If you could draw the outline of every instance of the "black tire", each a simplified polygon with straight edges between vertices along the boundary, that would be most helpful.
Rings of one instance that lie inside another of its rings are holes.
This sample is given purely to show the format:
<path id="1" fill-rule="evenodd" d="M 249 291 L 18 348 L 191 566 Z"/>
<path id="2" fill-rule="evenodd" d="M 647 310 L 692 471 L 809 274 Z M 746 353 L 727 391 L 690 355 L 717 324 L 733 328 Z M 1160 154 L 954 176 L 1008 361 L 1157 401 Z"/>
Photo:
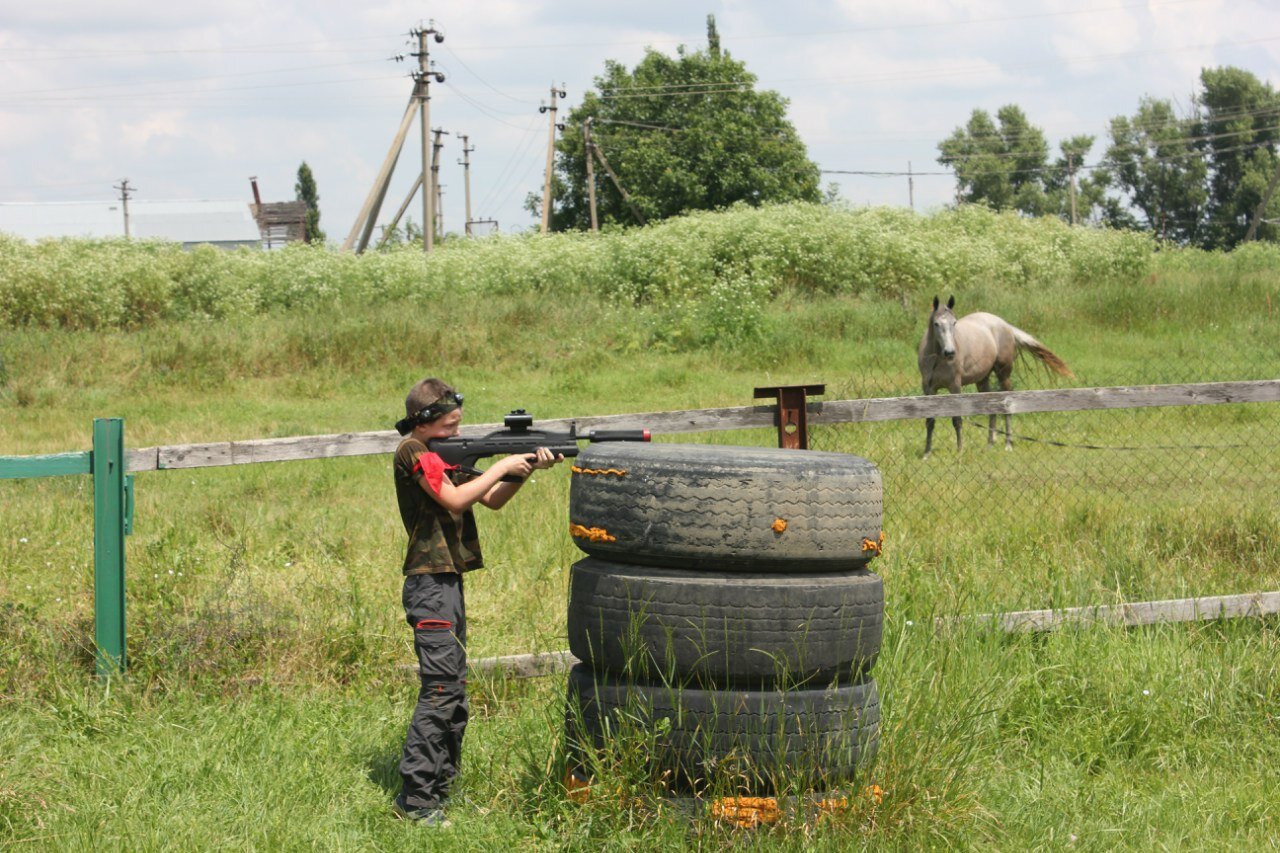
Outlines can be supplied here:
<path id="1" fill-rule="evenodd" d="M 662 678 L 677 683 L 695 682 L 703 686 L 824 687 L 835 681 L 852 682 L 872 667 L 881 647 L 884 600 L 881 578 L 865 569 L 817 574 L 729 573 L 634 567 L 587 557 L 571 568 L 568 614 L 568 636 L 571 653 L 595 670 L 644 679 Z"/>
<path id="2" fill-rule="evenodd" d="M 830 571 L 863 567 L 876 552 L 873 544 L 880 541 L 882 514 L 882 483 L 879 470 L 867 460 L 847 454 L 731 446 L 613 442 L 588 446 L 573 465 L 570 493 L 570 531 L 579 547 L 591 556 L 635 564 L 698 569 L 760 571 Z"/>
<path id="3" fill-rule="evenodd" d="M 812 786 L 835 784 L 852 778 L 878 751 L 880 710 L 877 683 L 871 678 L 847 686 L 812 690 L 716 690 L 682 689 L 624 681 L 593 673 L 584 663 L 570 669 L 568 687 L 567 731 L 571 749 L 600 748 L 623 737 L 624 747 L 651 749 L 649 759 L 657 773 L 694 786 L 727 778 L 744 782 L 756 790 L 776 789 L 798 779 Z"/>

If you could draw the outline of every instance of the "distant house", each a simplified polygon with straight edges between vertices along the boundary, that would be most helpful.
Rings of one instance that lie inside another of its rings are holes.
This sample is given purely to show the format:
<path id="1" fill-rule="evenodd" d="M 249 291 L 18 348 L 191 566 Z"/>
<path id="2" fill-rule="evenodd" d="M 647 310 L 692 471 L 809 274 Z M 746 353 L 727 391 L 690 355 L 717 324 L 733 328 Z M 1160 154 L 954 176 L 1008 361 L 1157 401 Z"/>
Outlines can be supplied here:
<path id="1" fill-rule="evenodd" d="M 305 240 L 307 207 L 304 201 L 293 201 L 289 202 L 261 203 L 250 205 L 258 225 L 264 247 L 268 249 L 277 248 L 288 242 L 296 242 Z"/>
<path id="2" fill-rule="evenodd" d="M 239 201 L 171 201 L 131 200 L 128 207 L 130 236 L 139 239 L 157 239 L 177 242 L 187 249 L 202 243 L 224 248 L 262 248 L 269 235 L 255 217 L 254 205 Z M 75 237 L 103 238 L 124 236 L 124 218 L 119 200 L 95 202 L 0 202 L 0 232 L 34 241 L 42 238 Z"/>

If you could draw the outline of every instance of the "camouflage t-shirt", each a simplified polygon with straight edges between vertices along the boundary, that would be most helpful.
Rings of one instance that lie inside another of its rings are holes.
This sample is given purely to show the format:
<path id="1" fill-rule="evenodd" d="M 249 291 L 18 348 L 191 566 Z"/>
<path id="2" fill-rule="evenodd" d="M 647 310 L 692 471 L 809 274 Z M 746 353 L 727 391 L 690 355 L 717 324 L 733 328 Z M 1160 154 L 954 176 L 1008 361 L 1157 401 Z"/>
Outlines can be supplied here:
<path id="1" fill-rule="evenodd" d="M 460 573 L 480 568 L 483 564 L 474 515 L 470 508 L 460 515 L 451 514 L 423 489 L 422 481 L 429 473 L 440 477 L 441 461 L 420 440 L 410 437 L 401 442 L 395 454 L 393 466 L 398 505 L 408 537 L 408 547 L 402 570 L 404 575 L 447 572 Z M 443 472 L 455 486 L 465 482 L 472 477 L 446 468 Z"/>

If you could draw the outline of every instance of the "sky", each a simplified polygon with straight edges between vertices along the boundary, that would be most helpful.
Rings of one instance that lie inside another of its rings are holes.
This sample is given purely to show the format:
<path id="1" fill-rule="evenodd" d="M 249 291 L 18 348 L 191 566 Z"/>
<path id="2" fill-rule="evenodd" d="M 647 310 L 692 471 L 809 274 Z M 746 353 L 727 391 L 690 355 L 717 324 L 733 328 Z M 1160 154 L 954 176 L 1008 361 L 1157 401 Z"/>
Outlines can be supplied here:
<path id="1" fill-rule="evenodd" d="M 1059 141 L 1081 133 L 1098 136 L 1090 162 L 1103 156 L 1109 119 L 1135 113 L 1142 96 L 1169 99 L 1187 113 L 1202 67 L 1235 65 L 1280 88 L 1280 3 L 1275 0 L 961 0 L 725 0 L 612 3 L 605 0 L 475 0 L 427 3 L 317 0 L 196 0 L 162 3 L 155 0 L 49 0 L 39 3 L 0 0 L 0 202 L 110 201 L 126 177 L 137 200 L 252 200 L 249 177 L 256 176 L 264 201 L 291 200 L 299 163 L 308 162 L 318 185 L 323 227 L 334 244 L 346 239 L 385 159 L 410 98 L 415 28 L 434 25 L 445 41 L 429 43 L 431 59 L 446 81 L 431 84 L 430 125 L 446 130 L 440 173 L 444 228 L 461 232 L 465 214 L 462 133 L 469 138 L 472 219 L 495 219 L 501 233 L 536 229 L 539 219 L 524 209 L 524 198 L 543 189 L 550 116 L 539 112 L 554 86 L 566 92 L 561 108 L 577 106 L 610 59 L 632 68 L 650 48 L 673 56 L 678 46 L 705 47 L 707 14 L 715 15 L 723 49 L 758 78 L 757 88 L 779 92 L 807 151 L 846 203 L 937 209 L 954 198 L 955 181 L 937 162 L 938 144 L 978 110 L 1017 104 L 1046 135 L 1055 156 Z M 396 168 L 378 222 L 390 221 L 420 172 L 420 132 L 414 126 Z M 407 214 L 420 224 L 422 203 L 415 198 Z"/>

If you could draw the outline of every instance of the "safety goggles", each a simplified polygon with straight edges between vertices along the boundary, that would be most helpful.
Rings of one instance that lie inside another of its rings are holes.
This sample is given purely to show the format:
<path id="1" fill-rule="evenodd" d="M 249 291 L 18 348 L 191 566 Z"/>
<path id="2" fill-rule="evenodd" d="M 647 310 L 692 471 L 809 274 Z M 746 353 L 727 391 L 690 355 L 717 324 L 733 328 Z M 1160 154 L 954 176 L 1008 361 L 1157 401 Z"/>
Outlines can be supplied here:
<path id="1" fill-rule="evenodd" d="M 396 428 L 400 435 L 407 435 L 416 425 L 429 423 L 446 414 L 462 407 L 465 395 L 451 390 L 432 403 L 421 409 L 416 413 L 401 420 L 396 423 Z"/>

